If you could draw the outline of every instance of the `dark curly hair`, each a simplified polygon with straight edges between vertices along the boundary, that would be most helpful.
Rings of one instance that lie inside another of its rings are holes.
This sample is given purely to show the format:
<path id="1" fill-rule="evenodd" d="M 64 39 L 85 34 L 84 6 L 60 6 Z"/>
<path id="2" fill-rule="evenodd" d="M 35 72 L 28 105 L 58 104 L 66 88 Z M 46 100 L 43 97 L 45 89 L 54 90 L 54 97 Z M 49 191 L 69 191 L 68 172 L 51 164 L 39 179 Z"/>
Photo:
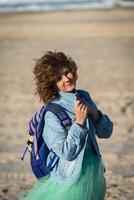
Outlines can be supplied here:
<path id="1" fill-rule="evenodd" d="M 36 81 L 36 87 L 35 94 L 38 94 L 40 98 L 40 101 L 42 101 L 46 104 L 50 101 L 58 97 L 58 89 L 56 83 L 60 80 L 62 75 L 67 73 L 70 72 L 76 77 L 77 75 L 77 66 L 75 62 L 70 56 L 66 56 L 63 52 L 56 52 L 48 51 L 40 58 L 36 60 L 35 66 L 33 70 L 33 72 L 35 76 L 34 80 Z"/>

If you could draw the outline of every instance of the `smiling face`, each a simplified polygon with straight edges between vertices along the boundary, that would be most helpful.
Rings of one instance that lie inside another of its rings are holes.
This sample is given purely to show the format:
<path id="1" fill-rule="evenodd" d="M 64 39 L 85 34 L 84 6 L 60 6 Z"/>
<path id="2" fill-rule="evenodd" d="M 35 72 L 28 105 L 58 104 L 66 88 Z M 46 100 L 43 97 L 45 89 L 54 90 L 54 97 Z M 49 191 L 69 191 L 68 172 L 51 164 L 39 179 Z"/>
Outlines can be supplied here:
<path id="1" fill-rule="evenodd" d="M 75 76 L 71 73 L 73 72 L 68 72 L 68 73 L 61 75 L 60 79 L 57 81 L 57 86 L 60 91 L 67 92 L 71 92 L 76 88 L 76 84 L 77 76 Z"/>

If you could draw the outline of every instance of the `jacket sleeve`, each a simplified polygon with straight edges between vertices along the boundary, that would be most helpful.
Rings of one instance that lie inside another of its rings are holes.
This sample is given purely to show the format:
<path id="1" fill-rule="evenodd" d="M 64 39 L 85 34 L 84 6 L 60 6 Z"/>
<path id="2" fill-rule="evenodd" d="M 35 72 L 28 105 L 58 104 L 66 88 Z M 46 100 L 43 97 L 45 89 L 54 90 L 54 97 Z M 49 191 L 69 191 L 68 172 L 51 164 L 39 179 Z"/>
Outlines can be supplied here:
<path id="1" fill-rule="evenodd" d="M 67 160 L 74 160 L 82 149 L 85 143 L 85 139 L 88 132 L 88 130 L 84 128 L 79 126 L 78 124 L 74 122 L 68 131 L 62 126 L 60 121 L 55 114 L 49 111 L 48 111 L 45 116 L 45 124 L 43 132 L 43 137 L 49 149 L 51 149 L 61 158 Z"/>
<path id="2" fill-rule="evenodd" d="M 99 121 L 97 123 L 93 121 L 96 131 L 96 135 L 100 138 L 109 138 L 111 136 L 113 129 L 113 123 L 107 115 L 102 113 L 97 107 L 93 100 L 91 98 L 88 92 L 86 92 L 85 95 L 87 96 L 88 102 L 92 107 L 93 105 L 93 108 L 98 110 L 100 117 Z"/>
<path id="3" fill-rule="evenodd" d="M 111 136 L 113 129 L 113 124 L 112 122 L 106 114 L 101 114 L 103 113 L 99 110 L 97 111 L 100 113 L 100 117 L 99 122 L 95 123 L 94 121 L 94 124 L 96 129 L 96 133 L 99 138 L 109 138 Z"/>

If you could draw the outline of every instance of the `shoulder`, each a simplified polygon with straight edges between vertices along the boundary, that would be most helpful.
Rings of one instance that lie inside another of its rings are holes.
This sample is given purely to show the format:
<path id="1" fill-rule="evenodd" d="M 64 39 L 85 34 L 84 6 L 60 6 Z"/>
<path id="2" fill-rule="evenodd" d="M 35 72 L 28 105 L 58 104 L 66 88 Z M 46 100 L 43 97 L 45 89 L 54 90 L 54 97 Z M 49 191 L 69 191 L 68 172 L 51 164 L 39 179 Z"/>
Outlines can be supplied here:
<path id="1" fill-rule="evenodd" d="M 59 124 L 60 121 L 56 115 L 56 114 L 50 111 L 47 111 L 45 114 L 45 118 L 44 116 L 45 122 L 48 122 L 52 124 L 58 122 Z"/>

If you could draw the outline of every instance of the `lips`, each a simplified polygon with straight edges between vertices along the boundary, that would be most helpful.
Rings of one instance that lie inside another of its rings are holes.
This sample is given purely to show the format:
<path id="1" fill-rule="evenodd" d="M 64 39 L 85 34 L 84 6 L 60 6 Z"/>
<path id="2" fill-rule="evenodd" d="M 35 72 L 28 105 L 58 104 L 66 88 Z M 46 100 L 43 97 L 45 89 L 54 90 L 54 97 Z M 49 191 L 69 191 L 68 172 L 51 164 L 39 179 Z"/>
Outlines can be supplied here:
<path id="1" fill-rule="evenodd" d="M 66 84 L 64 85 L 66 86 L 71 86 L 73 84 L 70 82 Z"/>

